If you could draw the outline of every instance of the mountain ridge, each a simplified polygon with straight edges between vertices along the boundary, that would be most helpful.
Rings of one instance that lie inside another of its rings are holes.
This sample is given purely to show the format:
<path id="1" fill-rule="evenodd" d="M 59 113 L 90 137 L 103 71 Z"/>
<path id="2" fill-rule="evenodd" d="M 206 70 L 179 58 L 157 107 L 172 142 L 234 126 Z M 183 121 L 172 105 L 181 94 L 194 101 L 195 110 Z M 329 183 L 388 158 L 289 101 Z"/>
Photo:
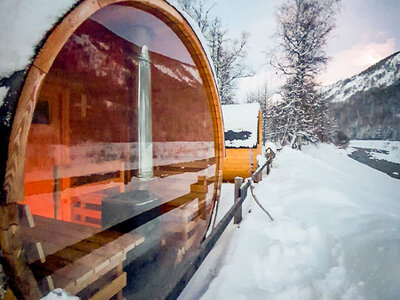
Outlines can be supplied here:
<path id="1" fill-rule="evenodd" d="M 363 71 L 346 79 L 340 80 L 335 83 L 324 88 L 323 90 L 326 94 L 327 99 L 333 102 L 339 102 L 348 100 L 351 96 L 360 91 L 377 87 L 388 86 L 400 81 L 400 51 L 398 51 L 372 65 Z"/>
<path id="2" fill-rule="evenodd" d="M 346 79 L 337 81 L 337 82 L 323 89 L 325 97 L 333 111 L 338 124 L 339 129 L 346 133 L 351 139 L 379 139 L 400 140 L 400 51 L 398 51 L 381 60 L 358 74 Z"/>

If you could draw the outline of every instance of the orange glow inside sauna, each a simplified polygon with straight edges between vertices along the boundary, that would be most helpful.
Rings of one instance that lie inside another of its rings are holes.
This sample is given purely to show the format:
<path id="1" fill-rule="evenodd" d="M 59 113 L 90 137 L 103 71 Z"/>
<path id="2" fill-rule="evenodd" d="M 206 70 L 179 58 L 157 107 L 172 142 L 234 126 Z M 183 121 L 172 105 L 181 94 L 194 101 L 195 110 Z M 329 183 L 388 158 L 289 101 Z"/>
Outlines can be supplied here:
<path id="1" fill-rule="evenodd" d="M 173 31 L 161 20 L 149 13 L 127 5 L 110 5 L 99 10 L 78 28 L 63 47 L 47 75 L 39 93 L 29 133 L 25 165 L 24 199 L 19 203 L 28 208 L 22 232 L 28 262 L 42 292 L 59 287 L 83 297 L 91 294 L 91 278 L 85 270 L 93 268 L 93 283 L 102 278 L 97 270 L 119 252 L 124 253 L 111 267 L 121 267 L 128 281 L 119 288 L 125 296 L 146 295 L 152 288 L 152 284 L 168 278 L 167 274 L 181 262 L 184 254 L 197 247 L 204 236 L 210 218 L 216 171 L 213 130 L 210 110 L 203 83 L 188 50 Z M 151 124 L 151 140 L 145 140 L 152 147 L 151 164 L 151 177 L 140 178 L 139 161 L 142 140 L 138 137 L 141 109 L 139 104 L 141 52 L 144 46 L 148 47 L 150 86 L 149 90 L 151 117 L 144 120 L 145 124 Z M 88 281 L 83 285 L 83 275 Z"/>

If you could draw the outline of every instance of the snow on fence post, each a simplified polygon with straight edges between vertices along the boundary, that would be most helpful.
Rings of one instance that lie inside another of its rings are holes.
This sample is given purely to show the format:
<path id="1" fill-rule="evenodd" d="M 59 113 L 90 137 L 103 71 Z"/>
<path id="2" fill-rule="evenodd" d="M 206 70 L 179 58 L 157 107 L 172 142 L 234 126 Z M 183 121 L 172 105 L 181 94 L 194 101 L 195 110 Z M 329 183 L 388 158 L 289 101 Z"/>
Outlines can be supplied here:
<path id="1" fill-rule="evenodd" d="M 262 170 L 263 169 L 259 170 L 261 166 L 260 165 L 258 161 L 257 162 L 257 168 L 255 172 L 253 173 L 252 174 L 252 179 L 253 179 L 255 183 L 257 183 L 261 181 L 262 181 Z"/>
<path id="2" fill-rule="evenodd" d="M 241 177 L 235 177 L 235 184 L 234 189 L 235 187 L 234 199 L 234 203 L 242 196 L 241 193 L 241 187 L 243 183 L 243 178 Z M 241 222 L 242 218 L 242 207 L 241 204 L 239 208 L 237 211 L 234 216 L 234 224 L 238 224 Z"/>

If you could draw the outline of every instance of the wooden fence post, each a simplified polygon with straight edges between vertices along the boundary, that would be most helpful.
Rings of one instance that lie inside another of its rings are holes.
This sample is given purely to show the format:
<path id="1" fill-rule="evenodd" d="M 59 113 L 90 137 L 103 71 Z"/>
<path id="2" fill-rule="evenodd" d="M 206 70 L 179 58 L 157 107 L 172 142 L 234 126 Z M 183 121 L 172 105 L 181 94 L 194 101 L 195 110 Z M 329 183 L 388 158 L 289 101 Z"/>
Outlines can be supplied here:
<path id="1" fill-rule="evenodd" d="M 235 187 L 234 198 L 234 203 L 236 202 L 238 198 L 242 196 L 241 194 L 241 190 L 240 188 L 243 183 L 243 178 L 241 177 L 235 177 L 235 184 L 234 189 Z M 241 222 L 242 218 L 242 207 L 241 205 L 234 216 L 234 224 L 238 224 Z"/>

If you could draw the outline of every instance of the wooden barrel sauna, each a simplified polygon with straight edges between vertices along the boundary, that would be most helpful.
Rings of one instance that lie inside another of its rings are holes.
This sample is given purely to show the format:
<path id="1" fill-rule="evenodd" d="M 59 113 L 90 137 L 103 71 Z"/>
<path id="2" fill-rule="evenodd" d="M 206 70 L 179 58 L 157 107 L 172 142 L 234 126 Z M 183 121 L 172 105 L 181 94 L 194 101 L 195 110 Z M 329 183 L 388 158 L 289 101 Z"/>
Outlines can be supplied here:
<path id="1" fill-rule="evenodd" d="M 8 293 L 19 299 L 39 299 L 57 287 L 85 299 L 159 298 L 169 285 L 174 269 L 184 262 L 188 254 L 199 246 L 207 231 L 215 202 L 219 196 L 222 178 L 223 138 L 221 111 L 212 70 L 200 39 L 181 12 L 163 0 L 120 1 L 116 0 L 89 0 L 77 2 L 47 33 L 27 69 L 10 81 L 5 101 L 10 122 L 9 130 L 4 130 L 1 137 L 7 146 L 2 148 L 2 183 L 0 215 L 1 233 L 0 238 L 4 269 L 8 279 Z"/>
<path id="2" fill-rule="evenodd" d="M 262 125 L 260 105 L 257 103 L 248 103 L 246 104 L 239 104 L 223 105 L 222 110 L 224 122 L 225 140 L 226 154 L 223 167 L 223 180 L 227 182 L 233 182 L 236 176 L 247 178 L 251 176 L 256 170 L 258 166 L 257 158 L 262 152 Z"/>

